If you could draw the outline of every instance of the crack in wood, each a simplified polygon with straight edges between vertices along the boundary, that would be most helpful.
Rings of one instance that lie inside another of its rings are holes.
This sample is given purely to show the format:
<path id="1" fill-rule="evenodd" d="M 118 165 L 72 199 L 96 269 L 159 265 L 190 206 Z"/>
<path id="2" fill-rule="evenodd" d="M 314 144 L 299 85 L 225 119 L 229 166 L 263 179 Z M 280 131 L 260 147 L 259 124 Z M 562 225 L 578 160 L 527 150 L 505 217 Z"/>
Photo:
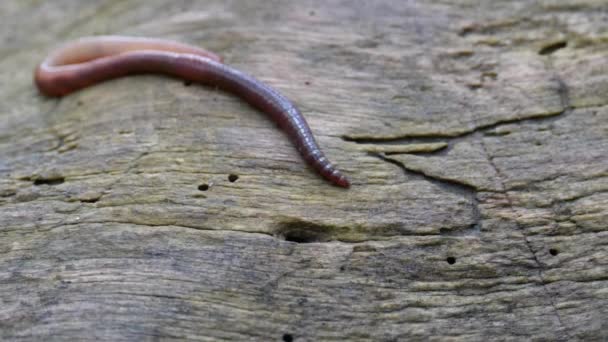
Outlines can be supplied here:
<path id="1" fill-rule="evenodd" d="M 469 225 L 454 227 L 449 229 L 443 228 L 438 229 L 438 232 L 417 232 L 413 229 L 405 229 L 401 222 L 388 223 L 378 226 L 364 227 L 360 225 L 335 225 L 327 223 L 319 223 L 308 221 L 298 218 L 290 218 L 280 222 L 275 230 L 273 236 L 286 241 L 298 243 L 330 243 L 338 242 L 348 244 L 356 244 L 374 241 L 388 241 L 395 238 L 406 237 L 417 237 L 440 236 L 453 234 L 456 235 L 467 235 L 476 234 L 475 232 L 478 228 L 477 222 Z"/>
<path id="2" fill-rule="evenodd" d="M 540 285 L 543 289 L 549 303 L 552 307 L 559 323 L 563 328 L 565 334 L 571 339 L 567 332 L 568 328 L 564 323 L 548 288 L 546 287 L 547 283 L 545 280 L 543 272 L 544 267 L 526 234 L 523 226 L 514 219 L 513 223 L 522 236 L 527 249 L 529 250 L 537 267 L 537 274 L 540 280 Z M 514 216 L 512 217 L 517 217 L 512 198 L 509 195 L 504 182 L 504 176 L 488 152 L 482 140 L 480 143 L 489 163 L 496 173 L 497 174 L 499 183 L 502 189 L 500 189 L 506 200 L 509 208 Z"/>
<path id="3" fill-rule="evenodd" d="M 448 185 L 452 188 L 458 189 L 457 193 L 463 194 L 464 193 L 468 195 L 474 194 L 479 190 L 471 185 L 466 183 L 457 181 L 458 180 L 444 178 L 433 175 L 428 174 L 423 171 L 413 169 L 406 166 L 403 162 L 393 159 L 389 157 L 385 154 L 377 153 L 370 153 L 370 155 L 387 162 L 396 165 L 406 172 L 416 175 L 421 176 L 425 179 L 431 182 L 446 185 Z"/>
<path id="4" fill-rule="evenodd" d="M 391 158 L 383 154 L 376 153 L 371 155 L 379 159 L 397 166 L 406 173 L 416 175 L 451 192 L 455 193 L 467 198 L 472 207 L 473 217 L 473 223 L 465 227 L 456 230 L 450 229 L 448 233 L 447 229 L 440 230 L 440 235 L 447 235 L 452 234 L 467 235 L 468 232 L 477 235 L 481 230 L 482 224 L 481 215 L 479 207 L 479 201 L 477 197 L 477 189 L 471 185 L 451 179 L 443 178 L 428 174 L 422 171 L 416 170 L 409 168 L 403 163 L 397 160 Z"/>
<path id="5" fill-rule="evenodd" d="M 435 134 L 425 133 L 418 136 L 406 135 L 399 137 L 362 137 L 342 136 L 343 140 L 360 144 L 386 143 L 395 142 L 404 144 L 418 142 L 435 142 L 442 139 L 453 139 L 474 136 L 480 132 L 494 129 L 503 125 L 520 123 L 544 121 L 548 119 L 553 120 L 569 113 L 574 109 L 570 102 L 569 90 L 565 81 L 556 73 L 554 79 L 557 84 L 557 91 L 560 100 L 561 110 L 549 113 L 541 113 L 523 118 L 500 120 L 492 124 L 482 125 L 459 134 Z M 404 172 L 420 176 L 429 181 L 440 185 L 444 188 L 454 190 L 470 198 L 474 209 L 475 222 L 468 229 L 474 231 L 481 228 L 481 218 L 477 196 L 477 189 L 471 185 L 451 179 L 447 179 L 427 174 L 423 171 L 411 169 L 401 162 L 381 153 L 369 153 L 386 162 L 396 165 L 401 168 Z M 535 262 L 540 283 L 549 303 L 553 309 L 556 319 L 569 339 L 568 328 L 564 323 L 562 318 L 549 290 L 546 285 L 543 272 L 543 266 L 524 229 L 519 222 L 515 221 L 515 225 L 522 235 L 525 244 Z M 514 207 L 513 201 L 506 190 L 505 177 L 489 153 L 482 140 L 480 144 L 488 162 L 497 175 L 500 186 L 499 193 L 505 196 L 509 207 L 515 217 L 517 216 Z"/>
<path id="6" fill-rule="evenodd" d="M 568 328 L 564 323 L 552 295 L 547 287 L 547 283 L 544 277 L 544 268 L 537 255 L 524 229 L 519 222 L 515 221 L 513 222 L 522 235 L 523 239 L 537 266 L 537 272 L 541 281 L 541 285 L 548 299 L 549 304 L 551 305 L 554 311 L 556 318 L 563 329 L 564 334 L 570 339 L 572 338 L 568 332 Z M 489 163 L 496 173 L 501 187 L 502 187 L 502 192 L 506 199 L 509 207 L 512 212 L 514 217 L 517 217 L 512 199 L 509 195 L 504 180 L 505 177 L 494 161 L 483 142 L 482 140 L 480 144 L 485 155 Z M 573 110 L 570 99 L 568 86 L 560 76 L 556 73 L 554 78 L 558 85 L 557 91 L 560 98 L 560 103 L 563 108 L 562 114 L 566 115 Z M 553 63 L 549 62 L 551 67 L 554 69 Z"/>
<path id="7" fill-rule="evenodd" d="M 554 42 L 544 46 L 540 49 L 538 53 L 541 55 L 548 55 L 552 54 L 558 50 L 562 49 L 566 47 L 567 47 L 567 41 L 565 40 L 559 40 L 561 41 Z"/>
<path id="8" fill-rule="evenodd" d="M 532 114 L 522 118 L 513 118 L 501 120 L 483 125 L 478 126 L 474 128 L 455 133 L 445 133 L 447 134 L 427 132 L 416 134 L 410 134 L 393 137 L 369 136 L 354 136 L 344 135 L 340 137 L 345 141 L 359 143 L 385 143 L 392 142 L 405 143 L 434 142 L 443 141 L 447 139 L 454 139 L 468 137 L 478 132 L 491 130 L 501 126 L 515 123 L 540 122 L 562 116 L 570 107 L 564 107 L 557 111 Z"/>

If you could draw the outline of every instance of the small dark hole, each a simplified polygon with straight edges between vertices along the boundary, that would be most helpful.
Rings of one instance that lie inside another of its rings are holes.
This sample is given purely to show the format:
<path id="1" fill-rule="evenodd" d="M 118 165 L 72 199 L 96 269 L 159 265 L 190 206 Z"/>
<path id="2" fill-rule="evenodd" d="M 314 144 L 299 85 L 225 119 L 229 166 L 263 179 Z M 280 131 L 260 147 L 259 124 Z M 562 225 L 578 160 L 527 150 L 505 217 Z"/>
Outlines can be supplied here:
<path id="1" fill-rule="evenodd" d="M 341 266 L 339 270 L 341 271 L 339 272 L 344 272 L 346 268 L 345 266 Z"/>
<path id="2" fill-rule="evenodd" d="M 303 82 L 306 84 L 304 85 L 308 85 L 312 84 L 308 81 Z"/>
<path id="3" fill-rule="evenodd" d="M 185 80 L 183 83 L 185 87 L 192 85 L 192 81 Z"/>
<path id="4" fill-rule="evenodd" d="M 565 41 L 560 41 L 543 47 L 538 53 L 541 55 L 549 55 L 560 49 L 567 47 L 567 42 Z"/>
<path id="5" fill-rule="evenodd" d="M 307 229 L 292 229 L 285 231 L 281 234 L 285 240 L 285 241 L 299 243 L 314 243 L 319 242 L 326 241 L 327 236 L 321 232 L 314 231 Z"/>
<path id="6" fill-rule="evenodd" d="M 282 338 L 284 342 L 292 342 L 294 340 L 293 335 L 289 334 L 284 334 Z"/>
<path id="7" fill-rule="evenodd" d="M 552 256 L 555 256 L 559 254 L 557 253 L 559 253 L 557 249 L 550 249 L 549 252 Z"/>
<path id="8" fill-rule="evenodd" d="M 446 262 L 447 260 L 448 264 L 452 265 L 453 264 L 457 261 L 456 260 L 454 257 L 447 257 Z"/>
<path id="9" fill-rule="evenodd" d="M 61 177 L 59 178 L 46 179 L 44 178 L 37 179 L 34 181 L 34 185 L 38 186 L 41 185 L 58 185 L 64 183 L 65 179 L 66 178 Z"/>
<path id="10" fill-rule="evenodd" d="M 228 177 L 228 179 L 230 182 L 234 182 L 238 180 L 239 177 L 238 176 L 234 174 L 230 174 Z"/>
<path id="11" fill-rule="evenodd" d="M 198 186 L 198 190 L 203 191 L 207 191 L 209 189 L 209 185 L 207 184 L 202 184 Z"/>
<path id="12" fill-rule="evenodd" d="M 99 198 L 91 198 L 89 199 L 81 199 L 80 202 L 85 203 L 94 203 L 98 202 Z"/>
<path id="13" fill-rule="evenodd" d="M 469 26 L 462 28 L 458 34 L 461 36 L 465 36 L 474 32 L 475 31 L 475 27 Z"/>
<path id="14" fill-rule="evenodd" d="M 303 243 L 310 243 L 317 242 L 317 240 L 315 236 L 309 235 L 303 233 L 297 232 L 293 232 L 285 235 L 285 240 L 290 242 Z"/>

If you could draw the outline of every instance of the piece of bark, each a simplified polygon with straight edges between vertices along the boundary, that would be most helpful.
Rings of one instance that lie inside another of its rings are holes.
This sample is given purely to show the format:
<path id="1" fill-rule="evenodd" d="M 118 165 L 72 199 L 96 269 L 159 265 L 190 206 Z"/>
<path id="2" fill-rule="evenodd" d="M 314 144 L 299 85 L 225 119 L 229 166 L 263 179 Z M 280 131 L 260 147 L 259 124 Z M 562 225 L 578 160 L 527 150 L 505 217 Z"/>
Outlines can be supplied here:
<path id="1" fill-rule="evenodd" d="M 608 67 L 605 8 L 603 1 L 435 1 L 418 3 L 401 1 L 80 1 L 26 2 L 13 0 L 0 2 L 0 99 L 0 339 L 49 340 L 91 339 L 110 340 L 382 340 L 608 340 L 608 158 Z M 351 190 L 332 187 L 307 167 L 286 137 L 270 120 L 235 97 L 216 90 L 156 75 L 130 77 L 103 83 L 58 100 L 40 96 L 31 81 L 33 68 L 54 46 L 66 40 L 92 34 L 125 34 L 168 38 L 199 45 L 224 56 L 226 62 L 274 86 L 299 105 L 325 152 L 353 179 Z"/>

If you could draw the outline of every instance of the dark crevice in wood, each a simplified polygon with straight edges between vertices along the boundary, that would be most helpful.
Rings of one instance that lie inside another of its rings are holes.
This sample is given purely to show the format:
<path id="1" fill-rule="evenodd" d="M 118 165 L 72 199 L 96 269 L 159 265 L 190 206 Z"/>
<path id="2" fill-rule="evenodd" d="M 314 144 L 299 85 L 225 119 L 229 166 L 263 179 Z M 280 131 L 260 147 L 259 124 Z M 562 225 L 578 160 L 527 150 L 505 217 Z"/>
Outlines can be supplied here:
<path id="1" fill-rule="evenodd" d="M 539 55 L 549 55 L 560 49 L 567 47 L 567 41 L 560 41 L 549 44 L 543 47 L 538 51 Z"/>
<path id="2" fill-rule="evenodd" d="M 477 189 L 473 186 L 456 180 L 443 178 L 427 174 L 422 171 L 412 169 L 407 167 L 404 163 L 386 156 L 383 154 L 370 154 L 386 162 L 390 163 L 399 167 L 406 173 L 416 175 L 451 192 L 456 193 L 468 199 L 473 211 L 473 223 L 468 228 L 472 230 L 472 231 L 481 229 L 481 214 L 479 208 L 479 201 L 477 197 Z"/>
<path id="3" fill-rule="evenodd" d="M 381 241 L 397 237 L 414 236 L 418 237 L 427 236 L 433 236 L 450 235 L 445 232 L 453 231 L 453 235 L 459 235 L 455 232 L 461 232 L 460 235 L 468 235 L 475 234 L 475 229 L 479 230 L 477 224 L 477 222 L 464 227 L 444 228 L 439 232 L 416 232 L 414 227 L 405 228 L 400 222 L 391 223 L 376 227 L 363 229 L 361 226 L 341 226 L 329 224 L 324 224 L 306 221 L 297 218 L 293 218 L 288 220 L 280 222 L 274 232 L 273 236 L 282 240 L 299 243 L 314 243 L 337 242 L 349 244 L 356 244 L 371 241 Z M 479 215 L 476 208 L 474 208 L 476 217 Z"/>
<path id="4" fill-rule="evenodd" d="M 410 155 L 429 156 L 445 155 L 451 149 L 452 145 L 451 144 L 447 144 L 444 146 L 431 151 L 420 151 L 398 152 L 383 152 L 383 154 L 387 156 L 394 155 L 401 155 L 406 154 Z"/>
<path id="5" fill-rule="evenodd" d="M 298 220 L 293 220 L 291 221 L 285 221 L 281 223 L 275 234 L 278 237 L 290 242 L 301 243 L 309 243 L 324 242 L 328 241 L 332 232 L 332 226 L 324 225 Z"/>
<path id="6" fill-rule="evenodd" d="M 15 196 L 17 193 L 18 192 L 14 189 L 3 189 L 5 190 L 0 190 L 0 198 L 3 198 Z"/>
<path id="7" fill-rule="evenodd" d="M 366 144 L 375 143 L 379 144 L 386 143 L 400 143 L 405 144 L 426 143 L 445 142 L 446 139 L 456 138 L 459 136 L 456 134 L 452 135 L 446 134 L 440 134 L 425 133 L 418 135 L 407 135 L 396 137 L 369 136 L 361 137 L 355 137 L 347 135 L 342 135 L 340 138 L 345 141 L 350 142 L 354 142 L 360 144 Z"/>
<path id="8" fill-rule="evenodd" d="M 285 241 L 299 243 L 308 243 L 323 242 L 322 235 L 317 235 L 316 233 L 301 229 L 296 230 L 292 230 L 284 232 L 283 235 Z"/>
<path id="9" fill-rule="evenodd" d="M 450 134 L 432 133 L 410 134 L 397 137 L 383 137 L 375 136 L 355 137 L 347 135 L 340 136 L 345 141 L 359 143 L 403 143 L 438 142 L 442 142 L 448 139 L 453 139 L 466 137 L 482 131 L 491 130 L 506 125 L 517 123 L 539 122 L 543 123 L 549 120 L 553 120 L 566 112 L 569 107 L 564 107 L 559 111 L 535 114 L 522 118 L 517 118 L 501 120 L 496 122 L 478 126 L 476 128 L 459 133 Z M 561 85 L 557 88 L 559 93 Z"/>
<path id="10" fill-rule="evenodd" d="M 66 181 L 64 177 L 56 176 L 58 177 L 42 178 L 38 178 L 34 179 L 33 184 L 37 186 L 44 185 L 48 185 L 52 186 L 62 184 Z"/>
<path id="11" fill-rule="evenodd" d="M 554 112 L 531 115 L 524 118 L 518 118 L 501 120 L 487 125 L 482 125 L 470 130 L 459 133 L 449 134 L 434 133 L 408 134 L 400 136 L 366 136 L 360 135 L 358 136 L 344 135 L 339 136 L 343 141 L 361 144 L 393 144 L 397 143 L 406 144 L 444 142 L 449 139 L 454 139 L 463 138 L 474 134 L 478 132 L 482 132 L 487 135 L 508 135 L 510 132 L 502 134 L 490 133 L 489 131 L 502 126 L 517 123 L 526 123 L 535 122 L 541 124 L 552 122 L 568 114 L 573 110 L 578 109 L 600 108 L 608 105 L 608 103 L 602 104 L 597 104 L 573 106 L 568 99 L 567 89 L 560 78 L 555 78 L 558 83 L 557 91 L 563 106 L 560 111 Z"/>
<path id="12" fill-rule="evenodd" d="M 416 175 L 421 176 L 431 182 L 440 184 L 457 190 L 457 193 L 465 194 L 469 196 L 473 195 L 478 191 L 475 187 L 471 185 L 466 183 L 460 182 L 458 180 L 443 178 L 434 175 L 430 175 L 422 171 L 409 168 L 405 164 L 400 161 L 393 159 L 389 157 L 385 154 L 375 153 L 370 153 L 370 155 L 374 156 L 382 160 L 387 162 L 398 166 L 407 173 L 415 174 Z"/>
<path id="13" fill-rule="evenodd" d="M 529 21 L 527 18 L 523 18 L 516 21 L 514 20 L 508 20 L 496 21 L 481 23 L 472 23 L 465 26 L 460 29 L 458 33 L 459 36 L 464 37 L 471 34 L 481 34 L 485 35 L 494 34 L 501 31 L 505 29 L 509 29 L 515 26 L 521 25 Z"/>

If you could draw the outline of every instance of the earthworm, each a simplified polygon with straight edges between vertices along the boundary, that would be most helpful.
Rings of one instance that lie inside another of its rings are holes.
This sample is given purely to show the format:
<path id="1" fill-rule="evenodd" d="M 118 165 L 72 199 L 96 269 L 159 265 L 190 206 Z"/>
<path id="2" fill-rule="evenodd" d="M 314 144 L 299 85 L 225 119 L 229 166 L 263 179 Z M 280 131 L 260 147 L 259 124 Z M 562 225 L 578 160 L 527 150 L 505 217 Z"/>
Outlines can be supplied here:
<path id="1" fill-rule="evenodd" d="M 35 70 L 35 82 L 40 91 L 49 96 L 63 96 L 75 91 L 103 81 L 133 74 L 156 73 L 168 75 L 189 81 L 218 87 L 234 94 L 268 115 L 286 132 L 306 162 L 319 172 L 323 177 L 338 186 L 348 188 L 351 182 L 328 160 L 320 149 L 306 121 L 294 104 L 276 90 L 247 74 L 223 64 L 219 56 L 197 47 L 168 40 L 119 36 L 97 36 L 78 39 L 68 43 L 49 55 Z"/>

